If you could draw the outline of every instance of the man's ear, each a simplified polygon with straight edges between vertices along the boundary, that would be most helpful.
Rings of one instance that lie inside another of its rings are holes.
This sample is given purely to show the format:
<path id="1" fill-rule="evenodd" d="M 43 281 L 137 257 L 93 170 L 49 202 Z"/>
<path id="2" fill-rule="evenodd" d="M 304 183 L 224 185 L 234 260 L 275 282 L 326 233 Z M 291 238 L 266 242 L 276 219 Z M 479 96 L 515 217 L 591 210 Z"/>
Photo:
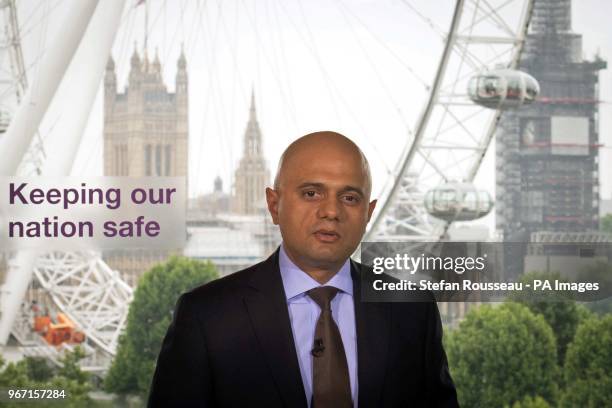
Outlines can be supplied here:
<path id="1" fill-rule="evenodd" d="M 369 203 L 368 208 L 368 219 L 367 217 L 368 223 L 370 220 L 377 203 L 377 200 L 373 200 Z"/>
<path id="2" fill-rule="evenodd" d="M 268 187 L 265 191 L 266 195 L 267 206 L 271 216 L 274 224 L 277 225 L 279 224 L 278 217 L 279 195 L 278 191 L 272 189 Z"/>

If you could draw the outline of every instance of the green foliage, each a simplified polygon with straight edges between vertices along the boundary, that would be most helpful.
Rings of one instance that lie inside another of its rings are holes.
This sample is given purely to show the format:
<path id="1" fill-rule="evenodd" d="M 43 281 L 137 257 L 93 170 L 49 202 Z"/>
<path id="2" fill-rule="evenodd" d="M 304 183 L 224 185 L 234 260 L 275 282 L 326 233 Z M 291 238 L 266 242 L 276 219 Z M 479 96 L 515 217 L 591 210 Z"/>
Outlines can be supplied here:
<path id="1" fill-rule="evenodd" d="M 5 360 L 0 357 L 0 389 L 47 389 L 64 390 L 67 398 L 61 402 L 61 407 L 82 407 L 91 405 L 91 400 L 88 395 L 91 390 L 89 374 L 82 371 L 77 363 L 85 356 L 81 348 L 77 346 L 73 351 L 65 354 L 61 361 L 63 366 L 58 369 L 50 366 L 44 359 L 27 357 L 15 363 L 5 364 Z M 2 407 L 16 407 L 23 408 L 31 406 L 41 407 L 48 406 L 59 406 L 50 400 L 46 401 L 36 401 L 31 404 L 22 401 L 11 403 L 3 403 Z"/>
<path id="2" fill-rule="evenodd" d="M 599 282 L 599 291 L 593 293 L 592 295 L 582 299 L 583 300 L 588 300 L 582 304 L 592 312 L 602 315 L 612 313 L 612 267 L 609 263 L 600 261 L 584 268 L 580 271 L 578 281 L 589 282 Z M 601 298 L 606 295 L 608 297 Z"/>
<path id="3" fill-rule="evenodd" d="M 446 346 L 452 376 L 455 381 L 461 405 L 467 407 L 500 407 L 521 401 L 527 396 L 540 396 L 553 405 L 556 399 L 557 387 L 555 380 L 557 373 L 555 339 L 552 330 L 541 315 L 535 315 L 526 307 L 517 303 L 509 302 L 497 307 L 485 305 L 471 311 L 455 331 L 449 333 Z"/>
<path id="4" fill-rule="evenodd" d="M 78 362 L 85 357 L 85 352 L 78 345 L 73 352 L 65 354 L 61 361 L 62 366 L 59 368 L 58 375 L 67 379 L 76 381 L 79 384 L 86 384 L 89 380 L 91 376 L 87 373 L 82 371 L 79 366 Z"/>
<path id="5" fill-rule="evenodd" d="M 577 328 L 581 318 L 586 313 L 572 300 L 564 297 L 553 291 L 541 291 L 537 293 L 537 301 L 530 290 L 516 291 L 509 299 L 522 304 L 529 308 L 533 313 L 541 315 L 552 328 L 557 342 L 558 360 L 559 366 L 563 363 L 567 347 L 574 337 Z M 554 281 L 554 280 L 567 281 L 561 278 L 558 273 L 530 272 L 525 274 L 521 277 L 520 282 L 525 283 L 531 283 L 536 279 Z"/>
<path id="6" fill-rule="evenodd" d="M 579 323 L 581 323 L 586 320 L 591 318 L 594 317 L 594 313 L 591 309 L 586 307 L 585 304 L 579 303 L 577 305 Z"/>
<path id="7" fill-rule="evenodd" d="M 607 233 L 612 234 L 612 214 L 606 214 L 605 216 L 600 219 L 600 230 Z"/>
<path id="8" fill-rule="evenodd" d="M 41 382 L 45 382 L 50 380 L 54 376 L 54 372 L 53 368 L 45 358 L 39 357 L 27 357 L 24 359 L 26 366 L 27 377 L 34 381 Z"/>
<path id="9" fill-rule="evenodd" d="M 512 406 L 512 408 L 550 408 L 550 405 L 542 397 L 538 396 L 533 397 L 528 396 L 519 402 L 515 402 Z"/>
<path id="10" fill-rule="evenodd" d="M 216 269 L 212 263 L 199 261 L 180 257 L 172 257 L 165 263 L 156 266 L 142 276 L 129 309 L 126 332 L 120 338 L 117 354 L 105 379 L 105 390 L 125 395 L 130 393 L 147 395 L 163 338 L 171 321 L 175 303 L 181 294 L 193 288 L 218 277 Z"/>
<path id="11" fill-rule="evenodd" d="M 2 358 L 0 368 L 2 370 L 0 373 L 0 388 L 25 388 L 29 385 L 35 383 L 28 376 L 27 362 L 24 360 L 14 363 L 10 363 L 6 364 L 6 361 Z"/>
<path id="12" fill-rule="evenodd" d="M 564 372 L 566 386 L 561 401 L 561 406 L 568 407 L 597 407 L 612 406 L 612 315 L 608 315 L 602 318 L 592 318 L 585 321 L 579 326 L 574 339 L 567 351 Z"/>

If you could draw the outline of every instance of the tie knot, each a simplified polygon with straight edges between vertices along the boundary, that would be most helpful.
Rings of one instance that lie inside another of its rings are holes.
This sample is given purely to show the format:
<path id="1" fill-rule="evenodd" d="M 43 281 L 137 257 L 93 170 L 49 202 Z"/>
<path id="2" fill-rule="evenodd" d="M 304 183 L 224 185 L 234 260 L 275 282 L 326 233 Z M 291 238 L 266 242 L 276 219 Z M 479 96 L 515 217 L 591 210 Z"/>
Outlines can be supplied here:
<path id="1" fill-rule="evenodd" d="M 335 296 L 340 289 L 330 286 L 321 286 L 307 291 L 308 296 L 310 296 L 319 306 L 323 310 L 331 310 L 331 301 Z"/>

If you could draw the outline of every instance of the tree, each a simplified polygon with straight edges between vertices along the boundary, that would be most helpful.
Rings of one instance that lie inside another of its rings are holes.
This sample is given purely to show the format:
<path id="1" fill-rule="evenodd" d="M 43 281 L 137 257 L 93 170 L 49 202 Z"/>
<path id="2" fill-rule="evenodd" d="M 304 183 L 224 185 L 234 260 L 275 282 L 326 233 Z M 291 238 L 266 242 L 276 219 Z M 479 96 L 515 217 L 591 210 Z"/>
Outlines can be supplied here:
<path id="1" fill-rule="evenodd" d="M 456 384 L 461 405 L 466 407 L 479 406 L 498 406 L 511 405 L 522 400 L 527 396 L 540 396 L 552 405 L 556 399 L 557 387 L 555 380 L 557 373 L 555 339 L 552 330 L 542 316 L 533 314 L 528 308 L 518 303 L 509 302 L 497 307 L 484 305 L 469 312 L 459 328 L 449 333 L 447 341 L 447 352 L 451 372 Z"/>
<path id="2" fill-rule="evenodd" d="M 27 361 L 26 363 L 25 359 L 14 363 L 10 363 L 6 364 L 6 361 L 2 358 L 0 358 L 0 369 L 3 369 L 0 373 L 0 389 L 12 388 L 26 388 L 34 382 L 28 377 Z"/>
<path id="3" fill-rule="evenodd" d="M 599 291 L 593 293 L 584 304 L 588 309 L 601 315 L 612 313 L 612 266 L 607 262 L 603 262 L 599 261 L 584 268 L 580 273 L 579 280 L 585 282 L 599 282 Z"/>
<path id="4" fill-rule="evenodd" d="M 142 276 L 129 309 L 126 330 L 119 340 L 117 354 L 105 379 L 105 390 L 120 394 L 133 394 L 147 395 L 163 338 L 170 323 L 175 304 L 179 296 L 184 292 L 218 277 L 216 269 L 212 263 L 174 256 L 170 258 L 167 262 L 156 266 Z"/>
<path id="5" fill-rule="evenodd" d="M 511 408 L 550 408 L 550 406 L 542 397 L 538 396 L 533 397 L 529 396 L 519 402 L 514 403 Z"/>
<path id="6" fill-rule="evenodd" d="M 42 382 L 49 381 L 54 376 L 54 372 L 53 367 L 49 364 L 48 360 L 41 357 L 25 357 L 25 361 L 27 372 L 27 376 L 34 381 Z"/>
<path id="7" fill-rule="evenodd" d="M 584 310 L 579 310 L 584 307 L 579 305 L 574 301 L 553 291 L 546 291 L 538 292 L 534 295 L 532 291 L 524 290 L 516 292 L 508 298 L 510 300 L 521 303 L 530 309 L 533 313 L 542 315 L 546 321 L 552 328 L 557 341 L 558 361 L 559 365 L 562 365 L 568 344 L 572 341 L 581 318 L 587 312 Z M 560 273 L 530 272 L 525 274 L 521 277 L 520 282 L 525 283 L 531 283 L 536 279 L 554 281 L 554 280 L 567 281 L 560 277 Z"/>
<path id="8" fill-rule="evenodd" d="M 84 384 L 88 382 L 90 378 L 89 374 L 81 370 L 78 362 L 85 357 L 85 353 L 81 347 L 77 345 L 73 352 L 64 355 L 61 360 L 61 366 L 58 371 L 58 375 L 64 377 L 68 379 L 73 380 L 80 384 Z"/>
<path id="9" fill-rule="evenodd" d="M 573 342 L 569 345 L 566 356 L 564 371 L 566 387 L 561 400 L 561 406 L 568 407 L 597 407 L 612 406 L 612 314 L 601 318 L 594 317 L 583 322 L 578 328 Z"/>
<path id="10" fill-rule="evenodd" d="M 600 219 L 600 230 L 607 233 L 612 234 L 612 214 L 609 213 Z"/>
<path id="11" fill-rule="evenodd" d="M 90 406 L 92 402 L 88 394 L 91 390 L 90 379 L 89 375 L 81 370 L 78 363 L 85 355 L 78 345 L 74 350 L 65 354 L 61 360 L 62 367 L 58 368 L 50 367 L 44 359 L 27 357 L 15 363 L 10 363 L 5 366 L 5 362 L 0 356 L 0 389 L 47 389 L 64 390 L 66 398 L 60 402 L 62 407 L 77 407 Z M 29 406 L 20 400 L 13 403 L 2 404 L 7 407 L 22 407 Z M 35 406 L 42 406 L 39 402 Z"/>

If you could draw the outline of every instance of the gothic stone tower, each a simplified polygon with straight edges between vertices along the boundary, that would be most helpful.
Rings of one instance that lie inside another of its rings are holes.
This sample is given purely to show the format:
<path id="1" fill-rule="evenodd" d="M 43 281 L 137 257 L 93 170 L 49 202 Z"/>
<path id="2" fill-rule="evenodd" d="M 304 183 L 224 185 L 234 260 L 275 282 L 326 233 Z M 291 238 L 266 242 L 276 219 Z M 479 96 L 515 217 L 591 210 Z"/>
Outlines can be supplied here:
<path id="1" fill-rule="evenodd" d="M 532 242 L 530 237 L 562 232 L 583 233 L 596 230 L 599 222 L 598 163 L 599 131 L 598 119 L 599 81 L 598 72 L 607 66 L 605 62 L 597 57 L 591 61 L 583 59 L 582 36 L 571 29 L 571 0 L 535 0 L 533 16 L 520 68 L 534 76 L 540 82 L 541 94 L 535 104 L 504 113 L 497 133 L 496 184 L 496 220 L 498 230 L 503 231 L 504 240 L 511 242 Z M 524 253 L 517 253 L 508 256 L 507 269 L 512 277 L 521 273 Z M 517 252 L 525 251 L 517 246 Z"/>
<path id="2" fill-rule="evenodd" d="M 251 96 L 250 116 L 244 136 L 244 147 L 243 156 L 235 173 L 235 194 L 233 202 L 233 209 L 236 213 L 250 215 L 261 214 L 262 210 L 265 206 L 264 191 L 270 180 L 270 174 L 263 154 L 262 143 L 262 137 L 259 125 L 256 116 L 256 111 L 254 97 L 254 92 Z"/>
<path id="3" fill-rule="evenodd" d="M 174 94 L 168 91 L 163 81 L 160 62 L 157 55 L 151 64 L 146 56 L 141 60 L 136 50 L 131 58 L 131 67 L 128 83 L 123 93 L 118 93 L 114 62 L 112 58 L 107 65 L 105 81 L 104 132 L 104 174 L 108 176 L 188 176 L 188 82 L 185 57 L 182 52 L 177 64 L 176 85 Z"/>
<path id="4" fill-rule="evenodd" d="M 163 81 L 161 64 L 157 55 L 151 63 L 145 53 L 142 60 L 135 49 L 131 59 L 131 67 L 127 85 L 124 92 L 117 92 L 117 83 L 114 61 L 110 58 L 106 68 L 104 106 L 104 175 L 109 176 L 155 177 L 160 176 L 184 177 L 187 188 L 188 164 L 188 80 L 185 57 L 183 51 L 178 59 L 174 93 L 169 92 Z M 124 280 L 134 286 L 142 273 L 149 269 L 152 265 L 165 259 L 168 255 L 166 251 L 153 251 L 144 249 L 133 251 L 111 251 L 104 254 L 106 262 L 114 269 L 119 270 Z"/>

